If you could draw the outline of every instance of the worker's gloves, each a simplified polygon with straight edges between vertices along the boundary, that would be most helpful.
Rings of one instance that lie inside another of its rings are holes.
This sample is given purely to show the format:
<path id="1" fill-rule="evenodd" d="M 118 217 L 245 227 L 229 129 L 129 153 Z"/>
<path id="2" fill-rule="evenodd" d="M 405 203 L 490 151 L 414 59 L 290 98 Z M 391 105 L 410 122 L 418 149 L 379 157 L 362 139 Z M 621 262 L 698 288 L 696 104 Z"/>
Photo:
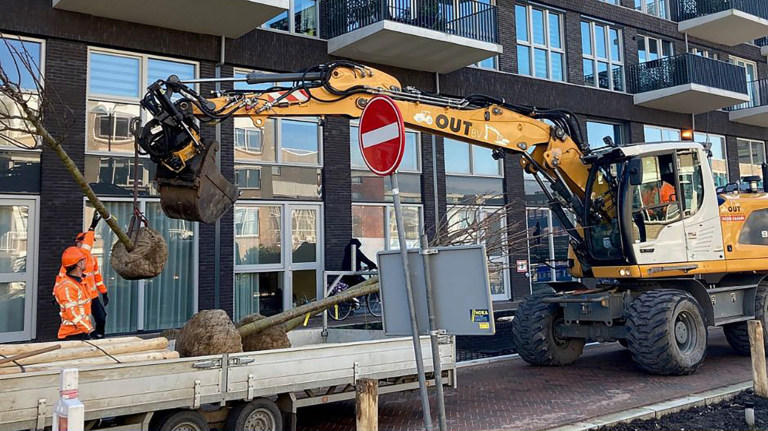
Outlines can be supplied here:
<path id="1" fill-rule="evenodd" d="M 106 293 L 102 293 L 102 297 L 104 306 L 107 306 L 109 302 L 109 297 L 107 293 L 105 292 Z"/>
<path id="2" fill-rule="evenodd" d="M 94 213 L 90 227 L 91 228 L 88 230 L 94 231 L 99 222 L 102 218 L 98 211 L 94 211 Z"/>

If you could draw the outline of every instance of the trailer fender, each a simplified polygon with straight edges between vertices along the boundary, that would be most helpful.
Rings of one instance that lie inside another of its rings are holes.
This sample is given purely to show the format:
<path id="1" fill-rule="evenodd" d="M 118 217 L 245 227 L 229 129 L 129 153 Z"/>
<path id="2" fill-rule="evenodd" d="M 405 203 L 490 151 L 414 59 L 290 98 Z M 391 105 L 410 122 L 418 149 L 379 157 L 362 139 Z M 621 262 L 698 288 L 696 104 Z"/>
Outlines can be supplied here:
<path id="1" fill-rule="evenodd" d="M 714 308 L 713 307 L 705 285 L 698 280 L 692 279 L 676 279 L 674 280 L 666 280 L 659 283 L 663 289 L 664 288 L 682 290 L 688 292 L 699 304 L 703 309 L 705 322 L 707 326 L 714 326 L 715 324 Z"/>

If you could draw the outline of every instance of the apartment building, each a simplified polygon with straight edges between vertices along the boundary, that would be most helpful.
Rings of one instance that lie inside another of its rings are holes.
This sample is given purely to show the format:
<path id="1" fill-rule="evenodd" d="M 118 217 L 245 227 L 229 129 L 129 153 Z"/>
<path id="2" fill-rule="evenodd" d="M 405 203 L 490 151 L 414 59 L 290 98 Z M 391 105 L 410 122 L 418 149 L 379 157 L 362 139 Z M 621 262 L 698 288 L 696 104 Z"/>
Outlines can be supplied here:
<path id="1" fill-rule="evenodd" d="M 350 59 L 382 69 L 407 85 L 451 96 L 485 94 L 518 104 L 573 110 L 591 146 L 603 146 L 605 137 L 619 144 L 687 139 L 710 143 L 718 186 L 763 173 L 768 135 L 768 4 L 761 0 L 275 0 L 182 1 L 0 0 L 0 30 L 15 48 L 24 47 L 38 63 L 58 112 L 68 112 L 68 123 L 46 118 L 54 132 L 66 131 L 65 148 L 114 215 L 125 225 L 131 217 L 133 185 L 138 181 L 140 209 L 167 240 L 171 257 L 161 277 L 135 283 L 120 279 L 109 267 L 109 248 L 116 238 L 101 225 L 96 248 L 110 293 L 108 332 L 132 333 L 178 327 L 199 309 L 222 308 L 236 318 L 255 312 L 272 314 L 323 294 L 324 270 L 340 270 L 344 247 L 352 237 L 360 239 L 367 255 L 398 246 L 390 183 L 367 172 L 357 146 L 357 123 L 344 118 L 273 119 L 261 130 L 242 118 L 205 130 L 206 138 L 220 138 L 222 172 L 242 190 L 237 206 L 214 226 L 165 218 L 160 207 L 152 163 L 142 158 L 135 170 L 129 124 L 133 118 L 147 119 L 138 103 L 147 85 L 172 73 L 184 78 L 240 77 L 251 71 L 286 72 L 338 59 Z M 532 236 L 526 244 L 513 244 L 510 255 L 491 258 L 492 294 L 497 301 L 515 301 L 550 283 L 572 281 L 567 268 L 567 240 L 534 181 L 522 172 L 516 154 L 495 162 L 489 150 L 410 130 L 400 176 L 408 243 L 416 246 L 421 229 L 433 233 L 442 220 L 486 216 L 511 203 L 504 225 Z M 19 148 L 0 136 L 0 342 L 54 338 L 59 320 L 50 298 L 61 252 L 89 222 L 93 211 L 56 156 L 47 150 Z M 9 62 L 8 47 L 0 44 L 0 64 Z M 200 93 L 209 96 L 214 84 L 199 84 Z M 11 137 L 34 147 L 32 137 Z"/>

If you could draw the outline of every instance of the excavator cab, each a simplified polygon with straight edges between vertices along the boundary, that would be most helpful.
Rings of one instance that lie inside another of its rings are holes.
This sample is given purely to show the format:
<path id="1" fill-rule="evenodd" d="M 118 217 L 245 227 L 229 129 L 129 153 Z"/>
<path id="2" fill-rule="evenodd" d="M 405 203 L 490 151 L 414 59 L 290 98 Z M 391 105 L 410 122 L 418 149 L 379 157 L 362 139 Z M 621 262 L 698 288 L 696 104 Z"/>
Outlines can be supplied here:
<path id="1" fill-rule="evenodd" d="M 196 94 L 189 92 L 176 76 L 172 76 L 166 81 L 160 80 L 151 85 L 141 104 L 154 118 L 136 133 L 139 146 L 143 154 L 148 154 L 152 161 L 158 165 L 156 178 L 161 198 L 161 205 L 165 214 L 171 218 L 210 223 L 214 223 L 235 204 L 238 194 L 237 187 L 228 181 L 221 173 L 216 161 L 216 153 L 221 149 L 218 142 L 205 140 L 201 135 L 198 122 L 193 114 L 193 97 L 196 103 L 207 103 Z"/>

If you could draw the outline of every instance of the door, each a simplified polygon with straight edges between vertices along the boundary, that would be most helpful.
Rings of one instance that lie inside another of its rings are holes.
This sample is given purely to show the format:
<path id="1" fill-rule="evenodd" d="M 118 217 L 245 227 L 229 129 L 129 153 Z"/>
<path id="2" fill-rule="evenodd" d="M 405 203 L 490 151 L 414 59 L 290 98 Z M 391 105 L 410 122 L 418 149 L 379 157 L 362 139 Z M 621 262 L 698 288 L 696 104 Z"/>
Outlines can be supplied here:
<path id="1" fill-rule="evenodd" d="M 679 181 L 685 226 L 688 255 L 688 260 L 692 262 L 701 261 L 722 260 L 724 257 L 722 231 L 718 204 L 715 191 L 714 182 L 709 180 L 711 176 L 709 164 L 700 162 L 707 157 L 698 150 L 686 150 L 678 152 L 678 163 Z"/>
<path id="2" fill-rule="evenodd" d="M 34 306 L 36 294 L 36 249 L 37 245 L 36 234 L 37 228 L 36 200 L 32 199 L 0 199 L 0 343 L 33 339 L 34 335 Z M 53 286 L 53 280 L 51 280 L 51 290 Z"/>
<path id="3" fill-rule="evenodd" d="M 286 213 L 290 220 L 290 229 L 286 229 L 286 249 L 290 250 L 287 257 L 286 286 L 286 294 L 284 298 L 284 308 L 287 309 L 316 300 L 321 293 L 322 267 L 322 241 L 320 241 L 321 230 L 321 206 L 316 204 L 288 204 Z"/>
<path id="4" fill-rule="evenodd" d="M 677 175 L 676 154 L 672 152 L 665 154 L 642 156 L 642 184 L 630 186 L 630 192 L 632 209 L 633 249 L 638 265 L 649 264 L 684 262 L 688 261 L 685 229 L 679 197 Z"/>
<path id="5" fill-rule="evenodd" d="M 747 83 L 748 93 L 750 100 L 745 107 L 753 107 L 760 106 L 759 98 L 760 96 L 757 87 L 757 64 L 752 61 L 746 60 L 736 57 L 731 57 L 731 63 L 743 68 L 745 73 Z"/>

